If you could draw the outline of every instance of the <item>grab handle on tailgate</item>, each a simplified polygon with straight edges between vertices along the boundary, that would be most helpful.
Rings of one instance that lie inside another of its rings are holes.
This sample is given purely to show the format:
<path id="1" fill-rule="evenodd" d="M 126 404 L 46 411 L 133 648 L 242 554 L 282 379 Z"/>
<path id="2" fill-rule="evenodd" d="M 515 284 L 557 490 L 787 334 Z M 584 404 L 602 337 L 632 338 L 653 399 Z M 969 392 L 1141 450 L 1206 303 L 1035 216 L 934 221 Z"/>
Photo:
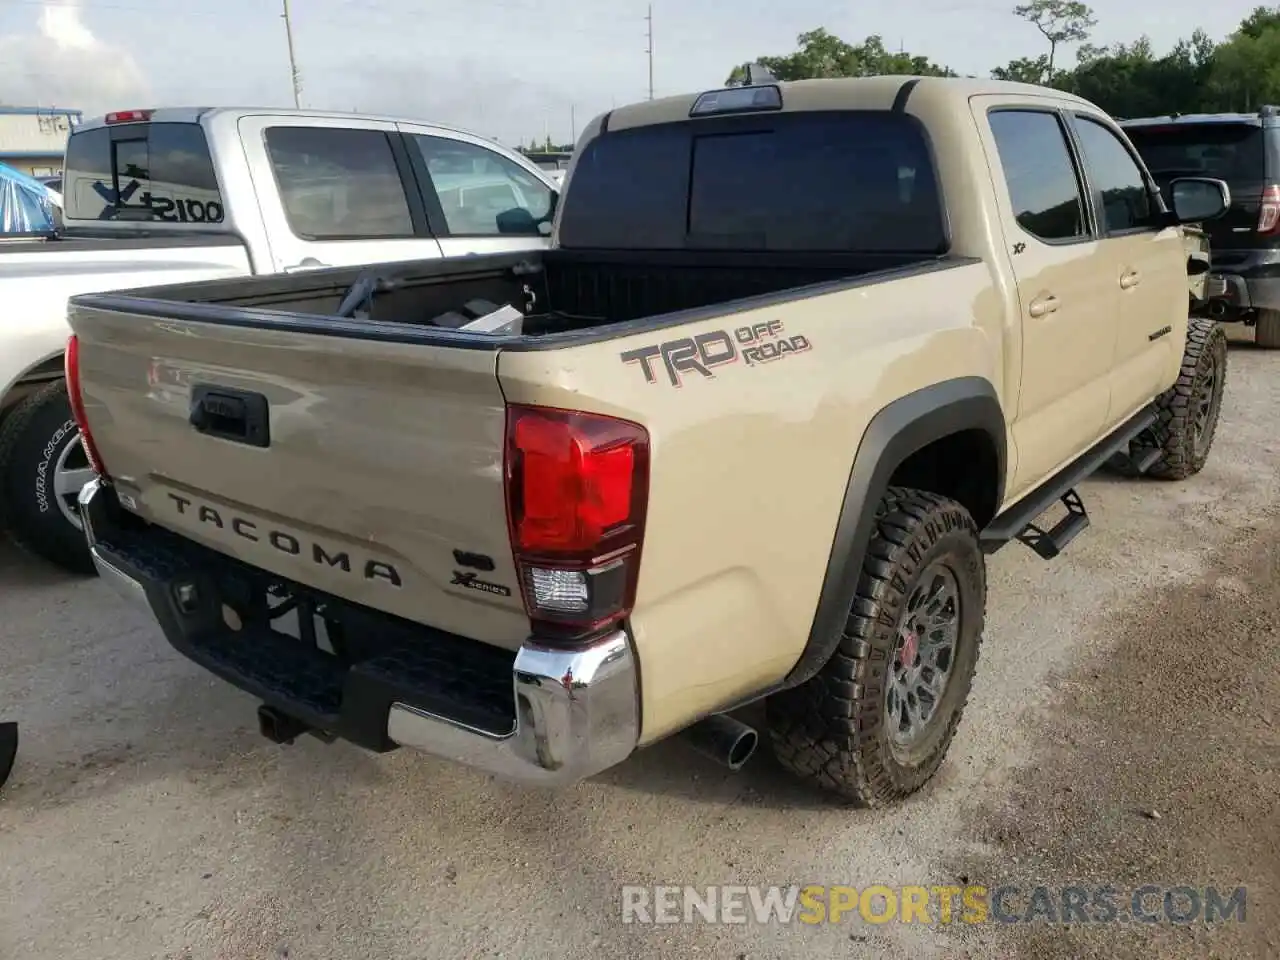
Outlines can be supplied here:
<path id="1" fill-rule="evenodd" d="M 269 411 L 266 397 L 259 393 L 197 383 L 192 390 L 189 422 L 200 433 L 252 446 L 264 448 L 270 446 Z"/>

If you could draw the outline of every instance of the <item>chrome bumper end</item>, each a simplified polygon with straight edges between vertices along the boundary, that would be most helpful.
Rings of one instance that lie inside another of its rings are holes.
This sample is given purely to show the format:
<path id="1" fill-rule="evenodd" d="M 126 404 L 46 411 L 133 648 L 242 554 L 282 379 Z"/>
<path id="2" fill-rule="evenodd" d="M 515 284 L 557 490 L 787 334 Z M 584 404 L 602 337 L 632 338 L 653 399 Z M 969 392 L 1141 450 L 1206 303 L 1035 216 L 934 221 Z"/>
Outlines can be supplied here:
<path id="1" fill-rule="evenodd" d="M 622 761 L 635 750 L 640 730 L 639 702 L 634 654 L 627 634 L 619 629 L 586 648 L 572 651 L 555 650 L 527 644 L 519 650 L 513 669 L 516 722 L 514 731 L 502 737 L 470 728 L 401 703 L 392 704 L 387 727 L 388 737 L 398 744 L 451 759 L 511 780 L 550 786 L 566 785 L 598 773 Z"/>

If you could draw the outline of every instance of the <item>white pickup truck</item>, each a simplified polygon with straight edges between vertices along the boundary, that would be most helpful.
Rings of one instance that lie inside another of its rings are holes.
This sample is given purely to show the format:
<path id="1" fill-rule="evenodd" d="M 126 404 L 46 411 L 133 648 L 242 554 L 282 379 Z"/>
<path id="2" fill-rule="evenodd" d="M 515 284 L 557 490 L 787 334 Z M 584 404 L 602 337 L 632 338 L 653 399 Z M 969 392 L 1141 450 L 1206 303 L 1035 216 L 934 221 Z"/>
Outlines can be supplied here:
<path id="1" fill-rule="evenodd" d="M 79 489 L 92 476 L 67 399 L 63 377 L 67 300 L 71 295 L 233 276 L 535 249 L 546 246 L 559 193 L 553 179 L 520 153 L 460 130 L 401 119 L 309 111 L 183 108 L 116 112 L 78 126 L 68 140 L 63 177 L 63 232 L 54 239 L 0 241 L 0 524 L 17 543 L 71 571 L 93 572 L 76 504 Z"/>

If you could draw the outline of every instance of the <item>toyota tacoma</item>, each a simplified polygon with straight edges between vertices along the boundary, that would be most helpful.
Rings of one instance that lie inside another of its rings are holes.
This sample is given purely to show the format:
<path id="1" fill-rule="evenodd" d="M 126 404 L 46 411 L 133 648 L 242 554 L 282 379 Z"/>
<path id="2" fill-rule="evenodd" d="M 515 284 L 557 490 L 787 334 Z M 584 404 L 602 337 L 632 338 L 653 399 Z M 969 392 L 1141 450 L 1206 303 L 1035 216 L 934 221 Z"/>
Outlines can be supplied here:
<path id="1" fill-rule="evenodd" d="M 763 699 L 762 735 L 788 770 L 859 806 L 895 802 L 924 786 L 944 759 L 968 698 L 985 626 L 987 554 L 1016 539 L 1050 560 L 1089 524 L 1078 483 L 1119 455 L 1138 473 L 1183 480 L 1202 469 L 1214 437 L 1226 374 L 1225 335 L 1208 319 L 1188 320 L 1190 266 L 1181 224 L 1211 220 L 1227 207 L 1221 180 L 1178 178 L 1159 191 L 1117 123 L 1085 100 L 1038 86 L 964 79 L 880 77 L 751 84 L 621 107 L 595 118 L 577 144 L 548 250 L 75 296 L 66 364 L 72 404 L 97 475 L 79 498 L 92 555 L 102 574 L 149 610 L 177 651 L 260 700 L 260 729 L 278 743 L 309 733 L 383 752 L 404 745 L 526 782 L 559 785 L 593 775 L 674 734 L 737 768 L 760 736 L 732 712 Z"/>

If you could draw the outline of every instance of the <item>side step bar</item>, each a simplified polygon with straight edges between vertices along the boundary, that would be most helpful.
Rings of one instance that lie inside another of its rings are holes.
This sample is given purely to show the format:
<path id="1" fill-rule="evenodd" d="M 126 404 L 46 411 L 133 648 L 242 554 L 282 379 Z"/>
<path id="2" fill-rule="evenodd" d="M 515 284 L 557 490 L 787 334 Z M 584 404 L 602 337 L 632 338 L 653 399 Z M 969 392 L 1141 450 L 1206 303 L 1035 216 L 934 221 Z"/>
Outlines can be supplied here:
<path id="1" fill-rule="evenodd" d="M 1157 407 L 1149 404 L 1080 457 L 994 519 L 982 532 L 980 538 L 985 553 L 993 553 L 1014 539 L 1028 546 L 1044 559 L 1052 559 L 1060 554 L 1067 544 L 1088 527 L 1089 519 L 1081 498 L 1074 488 L 1081 481 L 1093 474 L 1115 454 L 1126 453 L 1132 440 L 1157 421 Z M 1067 515 L 1047 531 L 1033 523 L 1037 518 L 1059 501 L 1067 508 Z"/>
<path id="2" fill-rule="evenodd" d="M 1051 560 L 1057 557 L 1075 537 L 1089 527 L 1089 518 L 1080 495 L 1073 487 L 1061 496 L 1060 501 L 1067 509 L 1067 514 L 1049 530 L 1045 531 L 1033 523 L 1028 523 L 1016 537 L 1019 542 L 1027 546 L 1043 559 Z"/>

